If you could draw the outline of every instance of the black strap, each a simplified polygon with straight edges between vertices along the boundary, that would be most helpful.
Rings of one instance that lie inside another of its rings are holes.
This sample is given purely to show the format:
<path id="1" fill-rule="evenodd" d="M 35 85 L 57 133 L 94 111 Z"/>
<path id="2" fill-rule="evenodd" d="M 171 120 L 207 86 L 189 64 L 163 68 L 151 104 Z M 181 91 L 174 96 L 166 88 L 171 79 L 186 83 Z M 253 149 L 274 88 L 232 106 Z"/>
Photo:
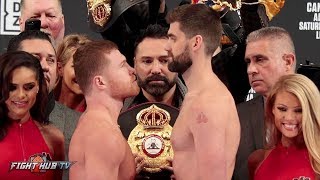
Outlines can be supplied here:
<path id="1" fill-rule="evenodd" d="M 223 30 L 224 32 L 230 39 L 234 44 L 238 44 L 242 42 L 241 41 L 239 37 L 237 35 L 232 29 L 229 24 L 223 23 L 222 24 Z"/>

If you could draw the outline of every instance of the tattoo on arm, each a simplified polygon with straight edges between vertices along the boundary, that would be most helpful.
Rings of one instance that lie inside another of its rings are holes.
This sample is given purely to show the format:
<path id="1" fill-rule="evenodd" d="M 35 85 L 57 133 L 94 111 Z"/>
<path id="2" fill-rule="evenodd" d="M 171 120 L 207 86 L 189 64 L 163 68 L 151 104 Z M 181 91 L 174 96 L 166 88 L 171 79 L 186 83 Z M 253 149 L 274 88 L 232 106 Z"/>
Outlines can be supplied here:
<path id="1" fill-rule="evenodd" d="M 208 119 L 202 111 L 197 117 L 196 119 L 197 123 L 200 123 L 198 124 L 203 123 L 207 123 L 208 121 Z"/>

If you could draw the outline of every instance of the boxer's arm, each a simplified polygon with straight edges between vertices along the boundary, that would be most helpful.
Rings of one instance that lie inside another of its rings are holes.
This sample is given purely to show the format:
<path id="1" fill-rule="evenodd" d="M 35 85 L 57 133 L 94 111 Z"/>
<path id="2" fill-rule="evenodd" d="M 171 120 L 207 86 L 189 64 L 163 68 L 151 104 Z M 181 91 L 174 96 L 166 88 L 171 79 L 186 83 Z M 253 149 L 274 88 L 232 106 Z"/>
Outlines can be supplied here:
<path id="1" fill-rule="evenodd" d="M 90 137 L 90 140 L 86 142 L 85 149 L 85 158 L 84 163 L 85 161 L 85 170 L 86 178 L 84 179 L 91 180 L 91 179 L 98 180 L 103 180 L 107 179 L 114 180 L 118 179 L 118 175 L 120 163 L 122 159 L 122 155 L 120 155 L 124 153 L 123 147 L 119 145 L 119 144 L 115 138 L 104 138 L 109 137 L 104 134 L 100 134 L 100 138 L 97 132 L 96 137 Z"/>
<path id="2" fill-rule="evenodd" d="M 190 112 L 195 114 L 189 117 L 193 117 L 192 122 L 190 125 L 190 129 L 193 135 L 195 148 L 195 153 L 197 161 L 197 165 L 199 172 L 200 179 L 212 179 L 214 176 L 214 179 L 227 179 L 226 154 L 227 149 L 225 149 L 226 140 L 225 127 L 225 122 L 227 118 L 224 111 L 226 111 L 221 108 L 221 104 L 217 105 L 208 104 L 204 103 L 202 107 L 198 107 L 196 112 Z M 206 105 L 209 107 L 204 107 Z"/>

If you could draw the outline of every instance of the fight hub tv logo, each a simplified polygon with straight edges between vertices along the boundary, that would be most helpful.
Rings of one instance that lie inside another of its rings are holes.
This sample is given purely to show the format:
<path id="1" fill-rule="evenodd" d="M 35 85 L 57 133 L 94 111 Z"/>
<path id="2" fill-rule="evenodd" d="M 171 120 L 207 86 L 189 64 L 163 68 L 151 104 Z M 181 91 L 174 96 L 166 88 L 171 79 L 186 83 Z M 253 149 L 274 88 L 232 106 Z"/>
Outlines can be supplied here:
<path id="1" fill-rule="evenodd" d="M 0 35 L 15 35 L 19 34 L 20 31 L 19 24 L 20 8 L 21 10 L 20 3 L 21 0 L 1 0 L 0 3 Z"/>
<path id="2" fill-rule="evenodd" d="M 33 173 L 43 173 L 47 171 L 48 170 L 68 170 L 74 163 L 75 162 L 61 161 L 51 161 L 51 158 L 49 154 L 47 153 L 44 153 L 40 154 L 36 154 L 30 157 L 29 160 L 31 161 L 27 162 L 11 162 L 9 172 L 15 170 L 29 170 Z"/>

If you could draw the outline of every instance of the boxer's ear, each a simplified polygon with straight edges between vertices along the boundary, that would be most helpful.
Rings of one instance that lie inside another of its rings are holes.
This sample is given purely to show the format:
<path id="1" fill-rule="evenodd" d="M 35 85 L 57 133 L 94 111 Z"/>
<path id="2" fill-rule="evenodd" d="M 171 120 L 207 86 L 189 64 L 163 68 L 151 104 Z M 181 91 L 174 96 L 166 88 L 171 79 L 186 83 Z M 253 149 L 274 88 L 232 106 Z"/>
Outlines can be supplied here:
<path id="1" fill-rule="evenodd" d="M 94 85 L 100 89 L 100 88 L 104 88 L 105 84 L 104 80 L 103 80 L 102 76 L 95 76 L 93 82 L 94 80 Z"/>
<path id="2" fill-rule="evenodd" d="M 196 35 L 191 39 L 192 43 L 192 49 L 195 50 L 199 49 L 202 45 L 203 47 L 203 39 L 201 35 Z"/>

